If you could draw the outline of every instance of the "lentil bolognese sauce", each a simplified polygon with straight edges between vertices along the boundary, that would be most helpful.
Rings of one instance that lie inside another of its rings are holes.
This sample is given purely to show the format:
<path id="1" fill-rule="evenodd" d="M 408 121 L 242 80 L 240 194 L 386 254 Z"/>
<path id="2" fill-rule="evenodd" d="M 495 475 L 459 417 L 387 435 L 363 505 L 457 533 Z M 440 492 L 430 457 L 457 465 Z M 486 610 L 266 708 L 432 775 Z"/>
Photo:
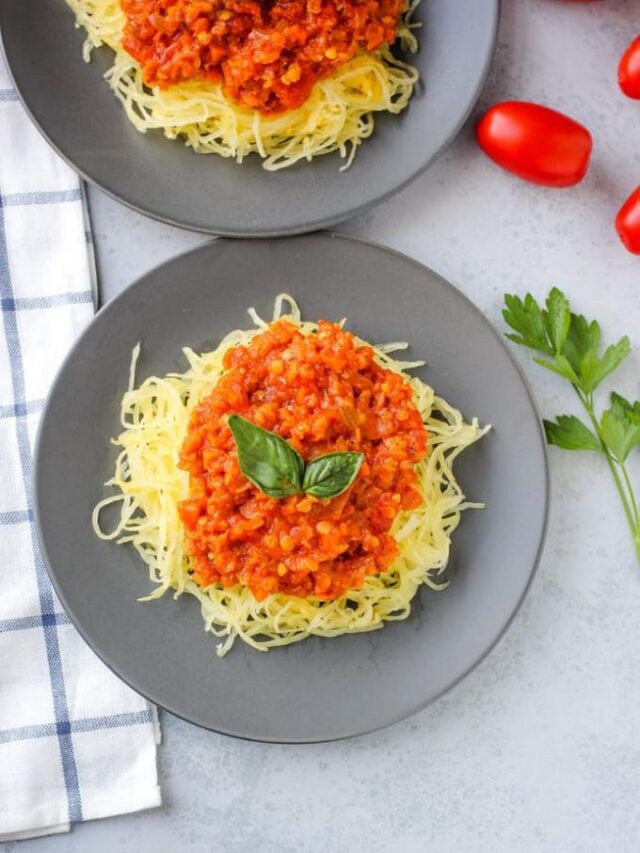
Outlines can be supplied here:
<path id="1" fill-rule="evenodd" d="M 186 530 L 186 551 L 192 559 L 195 580 L 202 586 L 219 582 L 228 587 L 239 582 L 249 588 L 258 601 L 275 592 L 332 600 L 363 583 L 366 575 L 384 572 L 398 554 L 398 546 L 388 531 L 400 511 L 414 509 L 422 503 L 414 466 L 426 457 L 426 431 L 413 399 L 412 389 L 403 377 L 375 363 L 373 348 L 361 344 L 335 324 L 320 321 L 316 335 L 305 336 L 289 321 L 281 319 L 247 345 L 227 351 L 224 358 L 225 373 L 211 393 L 195 407 L 180 455 L 180 466 L 190 473 L 189 498 L 180 504 L 180 515 Z M 263 493 L 242 474 L 227 417 L 235 412 L 290 441 L 305 461 L 333 451 L 359 451 L 366 458 L 351 489 L 326 501 L 303 493 L 278 500 Z"/>
<path id="2" fill-rule="evenodd" d="M 403 51 L 416 52 L 417 41 L 410 18 L 419 0 L 65 0 L 88 33 L 83 54 L 88 62 L 93 49 L 105 44 L 115 52 L 114 64 L 105 76 L 116 97 L 122 102 L 129 120 L 142 132 L 159 129 L 172 139 L 179 138 L 197 153 L 215 153 L 241 161 L 249 153 L 258 153 L 266 169 L 275 170 L 337 150 L 349 166 L 359 144 L 374 131 L 373 113 L 383 111 L 398 113 L 407 107 L 418 78 L 417 70 L 390 50 L 396 41 Z"/>
<path id="3" fill-rule="evenodd" d="M 116 490 L 94 507 L 93 527 L 99 537 L 133 545 L 147 565 L 156 588 L 147 598 L 156 598 L 170 589 L 198 598 L 207 629 L 222 639 L 217 655 L 225 655 L 237 637 L 261 652 L 315 635 L 326 637 L 372 630 L 409 615 L 413 597 L 421 585 L 444 589 L 451 537 L 465 508 L 482 506 L 468 503 L 452 471 L 453 459 L 487 431 L 474 420 L 467 424 L 459 412 L 408 370 L 423 363 L 397 361 L 390 353 L 407 345 L 371 346 L 333 322 L 304 322 L 294 299 L 284 294 L 276 299 L 273 322 L 265 323 L 250 309 L 257 328 L 230 332 L 214 350 L 200 354 L 185 348 L 188 370 L 135 382 L 137 346 L 132 361 L 129 387 L 121 402 L 122 433 L 113 442 L 121 449 L 109 485 Z M 105 533 L 99 521 L 103 508 L 119 503 L 121 516 L 114 530 Z M 282 478 L 272 476 L 281 465 Z"/>
<path id="4" fill-rule="evenodd" d="M 245 0 L 120 0 L 127 19 L 124 30 L 123 48 L 141 64 L 146 84 L 164 87 L 201 77 L 222 82 L 225 93 L 244 105 L 265 114 L 276 113 L 297 108 L 308 98 L 314 84 L 348 61 L 361 49 L 371 52 L 395 41 L 399 19 L 404 7 L 404 0 Z"/>

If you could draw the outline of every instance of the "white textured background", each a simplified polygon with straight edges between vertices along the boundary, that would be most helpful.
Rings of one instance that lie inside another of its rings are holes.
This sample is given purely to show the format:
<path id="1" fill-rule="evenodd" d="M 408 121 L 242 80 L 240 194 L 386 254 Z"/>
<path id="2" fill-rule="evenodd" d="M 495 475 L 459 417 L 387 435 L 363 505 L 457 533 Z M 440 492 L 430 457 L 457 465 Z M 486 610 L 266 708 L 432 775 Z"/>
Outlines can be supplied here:
<path id="1" fill-rule="evenodd" d="M 517 853 L 524 851 L 635 853 L 640 849 L 640 572 L 605 463 L 590 454 L 567 454 L 551 449 L 553 502 L 548 544 L 537 578 L 515 623 L 489 659 L 447 697 L 414 718 L 381 733 L 331 745 L 283 747 L 246 743 L 206 733 L 164 714 L 160 768 L 166 803 L 161 811 L 76 827 L 70 835 L 16 844 L 15 853 L 154 851 L 283 852 L 399 851 Z M 588 124 L 595 138 L 594 163 L 583 185 L 571 190 L 547 190 L 522 183 L 496 169 L 475 147 L 471 122 L 445 156 L 405 192 L 342 229 L 394 246 L 435 268 L 470 296 L 499 327 L 502 292 L 530 290 L 541 297 L 553 283 L 563 287 L 578 310 L 600 319 L 609 338 L 631 334 L 635 353 L 614 382 L 629 395 L 640 395 L 640 259 L 624 252 L 613 229 L 614 212 L 640 180 L 640 106 L 619 94 L 615 81 L 618 56 L 640 29 L 640 0 L 604 0 L 594 4 L 551 0 L 505 0 L 496 62 L 478 108 L 508 97 L 541 100 Z M 107 298 L 151 266 L 204 240 L 143 219 L 91 190 L 92 211 L 104 293 Z M 520 354 L 545 415 L 571 410 L 570 389 Z M 635 481 L 640 489 L 640 454 L 636 454 Z"/>

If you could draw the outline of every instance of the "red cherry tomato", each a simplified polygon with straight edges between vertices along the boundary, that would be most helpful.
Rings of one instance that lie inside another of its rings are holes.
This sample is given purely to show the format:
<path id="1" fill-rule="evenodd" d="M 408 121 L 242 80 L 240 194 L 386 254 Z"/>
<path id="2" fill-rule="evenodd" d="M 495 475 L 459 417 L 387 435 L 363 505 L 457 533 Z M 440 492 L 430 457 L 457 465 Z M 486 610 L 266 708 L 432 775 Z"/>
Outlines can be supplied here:
<path id="1" fill-rule="evenodd" d="M 498 104 L 490 108 L 479 121 L 476 130 L 478 143 L 485 153 L 500 166 L 526 180 L 537 184 L 555 187 L 571 186 L 581 181 L 588 168 L 592 147 L 592 137 L 587 129 L 566 115 L 541 105 L 520 101 L 511 101 Z"/>
<path id="2" fill-rule="evenodd" d="M 640 254 L 640 186 L 638 186 L 621 207 L 616 217 L 615 223 L 616 229 L 624 245 L 631 253 Z"/>
<path id="3" fill-rule="evenodd" d="M 640 99 L 640 35 L 633 40 L 621 58 L 618 69 L 618 81 L 621 91 L 630 98 L 636 99 Z"/>

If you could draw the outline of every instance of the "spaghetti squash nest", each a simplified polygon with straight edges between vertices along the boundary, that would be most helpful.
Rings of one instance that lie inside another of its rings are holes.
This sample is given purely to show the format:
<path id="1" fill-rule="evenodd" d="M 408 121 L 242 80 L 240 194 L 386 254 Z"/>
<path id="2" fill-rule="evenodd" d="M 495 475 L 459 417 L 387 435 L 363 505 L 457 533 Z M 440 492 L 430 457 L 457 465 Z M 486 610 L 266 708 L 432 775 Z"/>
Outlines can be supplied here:
<path id="1" fill-rule="evenodd" d="M 95 532 L 102 538 L 132 545 L 148 566 L 150 580 L 158 586 L 144 601 L 157 598 L 172 589 L 176 597 L 186 592 L 198 598 L 206 630 L 220 638 L 216 654 L 223 656 L 238 638 L 259 651 L 295 643 L 312 635 L 330 637 L 378 629 L 387 621 L 407 619 L 412 600 L 421 584 L 439 590 L 447 585 L 445 574 L 452 536 L 464 509 L 483 506 L 467 502 L 451 468 L 457 456 L 490 428 L 481 428 L 475 419 L 467 424 L 460 413 L 418 378 L 406 371 L 423 363 L 394 360 L 391 354 L 408 346 L 398 343 L 374 347 L 376 361 L 384 368 L 401 374 L 413 389 L 414 401 L 429 435 L 429 456 L 417 465 L 417 487 L 424 499 L 418 508 L 400 512 L 389 531 L 398 544 L 399 554 L 385 573 L 367 575 L 363 585 L 329 601 L 275 593 L 258 602 L 246 587 L 200 586 L 193 581 L 177 504 L 189 494 L 189 475 L 178 467 L 178 457 L 193 408 L 210 392 L 224 372 L 223 359 L 229 349 L 247 343 L 269 325 L 250 309 L 255 329 L 231 331 L 214 351 L 198 354 L 188 347 L 183 350 L 189 368 L 183 373 L 149 377 L 136 387 L 135 370 L 140 348 L 134 349 L 128 389 L 121 402 L 122 433 L 112 442 L 120 449 L 113 477 L 105 484 L 117 491 L 96 504 L 92 520 Z M 273 321 L 285 317 L 307 335 L 315 334 L 317 325 L 302 319 L 296 302 L 284 293 L 276 298 Z M 100 524 L 100 514 L 113 503 L 120 512 L 115 528 L 105 533 Z"/>
<path id="2" fill-rule="evenodd" d="M 248 154 L 257 153 L 263 160 L 263 169 L 275 171 L 317 156 L 337 151 L 345 161 L 342 169 L 348 168 L 360 144 L 373 133 L 375 112 L 401 113 L 407 106 L 420 76 L 416 68 L 393 55 L 388 45 L 373 53 L 361 52 L 330 76 L 317 82 L 305 103 L 296 109 L 273 115 L 266 115 L 239 105 L 226 97 L 219 82 L 194 80 L 163 88 L 144 84 L 142 67 L 121 47 L 125 18 L 119 0 L 65 0 L 75 14 L 77 24 L 87 31 L 83 57 L 89 63 L 93 49 L 106 45 L 115 52 L 114 63 L 104 77 L 123 106 L 129 119 L 140 132 L 159 129 L 170 139 L 180 139 L 195 152 L 233 158 L 240 164 Z M 398 41 L 403 51 L 415 53 L 419 45 L 413 30 L 420 25 L 410 20 L 420 0 L 410 0 L 398 27 Z"/>

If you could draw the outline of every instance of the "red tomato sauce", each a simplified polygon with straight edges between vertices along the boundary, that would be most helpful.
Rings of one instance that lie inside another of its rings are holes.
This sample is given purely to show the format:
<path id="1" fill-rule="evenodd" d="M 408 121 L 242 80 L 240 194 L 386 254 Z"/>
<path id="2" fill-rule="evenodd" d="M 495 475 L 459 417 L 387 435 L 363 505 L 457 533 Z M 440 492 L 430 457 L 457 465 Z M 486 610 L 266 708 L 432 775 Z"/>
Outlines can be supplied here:
<path id="1" fill-rule="evenodd" d="M 222 82 L 225 94 L 247 107 L 268 115 L 297 108 L 307 99 L 315 82 L 330 75 L 335 69 L 350 60 L 360 49 L 374 51 L 396 39 L 398 21 L 404 7 L 404 0 L 250 0 L 120 0 L 127 19 L 123 36 L 123 48 L 142 65 L 145 83 L 162 87 L 186 81 L 205 78 Z"/>
<path id="2" fill-rule="evenodd" d="M 399 551 L 388 531 L 400 510 L 417 508 L 422 502 L 414 466 L 427 455 L 427 434 L 406 379 L 375 364 L 373 350 L 334 324 L 321 320 L 317 335 L 303 336 L 292 323 L 281 319 L 246 345 L 229 350 L 224 359 L 226 371 L 214 390 L 195 407 L 180 454 L 180 467 L 189 472 L 189 498 L 179 506 L 195 580 L 203 587 L 216 582 L 228 587 L 239 583 L 249 588 L 258 601 L 275 592 L 331 600 L 362 585 L 367 575 L 385 571 Z M 352 486 L 340 496 L 324 500 L 301 494 L 281 499 L 267 497 L 240 472 L 236 448 L 226 416 L 234 412 L 290 441 L 306 461 L 332 451 L 361 451 L 366 458 Z"/>

